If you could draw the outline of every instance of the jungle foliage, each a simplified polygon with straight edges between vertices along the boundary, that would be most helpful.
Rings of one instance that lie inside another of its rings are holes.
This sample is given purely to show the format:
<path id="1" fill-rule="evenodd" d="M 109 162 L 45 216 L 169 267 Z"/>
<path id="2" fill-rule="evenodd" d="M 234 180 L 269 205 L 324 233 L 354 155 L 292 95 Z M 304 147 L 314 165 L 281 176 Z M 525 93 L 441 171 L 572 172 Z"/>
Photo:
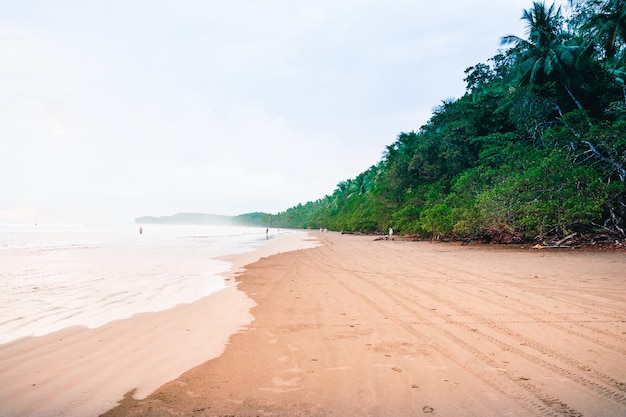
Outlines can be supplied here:
<path id="1" fill-rule="evenodd" d="M 577 232 L 603 232 L 624 240 L 626 224 L 626 0 L 570 1 L 566 17 L 560 8 L 536 2 L 521 15 L 527 26 L 526 37 L 509 35 L 502 38 L 503 48 L 486 63 L 480 63 L 465 69 L 466 92 L 461 98 L 442 102 L 433 112 L 431 119 L 417 131 L 403 132 L 386 148 L 381 161 L 356 177 L 339 183 L 332 194 L 274 215 L 269 220 L 273 226 L 367 232 L 382 232 L 391 226 L 400 234 L 465 239 L 506 234 L 521 240 L 540 240 Z"/>

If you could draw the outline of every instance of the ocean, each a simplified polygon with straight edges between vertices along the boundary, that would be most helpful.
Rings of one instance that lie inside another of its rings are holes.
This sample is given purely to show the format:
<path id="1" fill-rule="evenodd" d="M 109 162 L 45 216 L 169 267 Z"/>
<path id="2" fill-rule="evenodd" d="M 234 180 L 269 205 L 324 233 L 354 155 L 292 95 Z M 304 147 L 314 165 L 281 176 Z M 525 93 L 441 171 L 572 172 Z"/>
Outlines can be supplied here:
<path id="1" fill-rule="evenodd" d="M 247 252 L 267 242 L 266 228 L 218 226 L 141 225 L 143 233 L 139 233 L 139 225 L 134 224 L 115 226 L 53 225 L 0 225 L 0 345 L 26 337 L 43 335 L 72 326 L 98 327 L 115 320 L 124 319 L 138 313 L 165 310 L 182 303 L 190 303 L 226 287 L 224 275 L 232 267 L 231 263 L 216 258 L 226 255 Z M 279 234 L 296 232 L 270 229 L 269 239 Z"/>

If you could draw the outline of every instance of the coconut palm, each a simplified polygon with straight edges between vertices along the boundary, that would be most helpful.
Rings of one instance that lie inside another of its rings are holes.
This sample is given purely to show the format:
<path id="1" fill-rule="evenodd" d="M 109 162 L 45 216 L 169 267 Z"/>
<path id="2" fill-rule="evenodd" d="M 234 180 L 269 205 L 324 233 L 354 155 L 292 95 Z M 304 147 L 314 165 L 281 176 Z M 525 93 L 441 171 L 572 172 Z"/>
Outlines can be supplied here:
<path id="1" fill-rule="evenodd" d="M 513 35 L 504 36 L 501 40 L 502 45 L 513 45 L 510 55 L 513 61 L 513 71 L 520 85 L 539 84 L 549 81 L 555 81 L 562 86 L 579 109 L 584 108 L 573 92 L 571 86 L 573 82 L 580 80 L 580 75 L 577 69 L 577 63 L 583 62 L 582 57 L 588 55 L 584 52 L 588 48 L 576 42 L 572 42 L 573 38 L 563 30 L 563 19 L 560 8 L 555 8 L 554 4 L 548 7 L 544 3 L 534 2 L 532 8 L 524 11 L 522 18 L 527 24 L 527 40 Z"/>
<path id="2" fill-rule="evenodd" d="M 617 67 L 624 65 L 624 59 L 626 54 L 619 54 L 624 48 L 626 40 L 626 0 L 605 0 L 599 6 L 597 13 L 590 14 L 588 19 L 583 26 L 583 29 L 591 32 L 598 42 L 604 53 L 604 58 Z"/>

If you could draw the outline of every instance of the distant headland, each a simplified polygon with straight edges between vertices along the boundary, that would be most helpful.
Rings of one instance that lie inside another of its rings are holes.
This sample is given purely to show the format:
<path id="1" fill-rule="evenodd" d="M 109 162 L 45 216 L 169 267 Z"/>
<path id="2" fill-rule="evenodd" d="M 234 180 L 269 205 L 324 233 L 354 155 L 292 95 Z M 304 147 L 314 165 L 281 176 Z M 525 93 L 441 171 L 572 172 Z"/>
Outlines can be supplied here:
<path id="1" fill-rule="evenodd" d="M 156 217 L 152 216 L 143 216 L 135 219 L 135 223 L 140 224 L 175 224 L 179 225 L 184 224 L 197 225 L 195 224 L 208 225 L 221 225 L 244 226 L 263 226 L 267 225 L 271 218 L 270 214 L 259 212 L 255 212 L 232 216 L 198 213 L 178 213 L 173 215 Z"/>

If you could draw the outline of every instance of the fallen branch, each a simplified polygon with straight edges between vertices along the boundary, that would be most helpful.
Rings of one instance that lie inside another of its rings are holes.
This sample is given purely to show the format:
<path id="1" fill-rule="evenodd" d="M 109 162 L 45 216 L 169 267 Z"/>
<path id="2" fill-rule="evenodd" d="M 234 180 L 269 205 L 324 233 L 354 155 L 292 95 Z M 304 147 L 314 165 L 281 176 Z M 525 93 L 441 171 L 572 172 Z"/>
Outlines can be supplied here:
<path id="1" fill-rule="evenodd" d="M 586 141 L 582 142 L 589 146 L 591 152 L 593 152 L 598 158 L 607 163 L 614 166 L 617 171 L 621 181 L 624 182 L 626 181 L 626 169 L 620 164 L 603 155 L 590 141 Z"/>
<path id="2" fill-rule="evenodd" d="M 579 233 L 575 232 L 561 239 L 553 244 L 557 247 L 560 247 L 562 244 L 576 236 Z"/>
<path id="3" fill-rule="evenodd" d="M 532 247 L 535 249 L 572 249 L 575 247 L 573 246 L 567 246 L 549 245 L 545 245 L 537 244 Z"/>

